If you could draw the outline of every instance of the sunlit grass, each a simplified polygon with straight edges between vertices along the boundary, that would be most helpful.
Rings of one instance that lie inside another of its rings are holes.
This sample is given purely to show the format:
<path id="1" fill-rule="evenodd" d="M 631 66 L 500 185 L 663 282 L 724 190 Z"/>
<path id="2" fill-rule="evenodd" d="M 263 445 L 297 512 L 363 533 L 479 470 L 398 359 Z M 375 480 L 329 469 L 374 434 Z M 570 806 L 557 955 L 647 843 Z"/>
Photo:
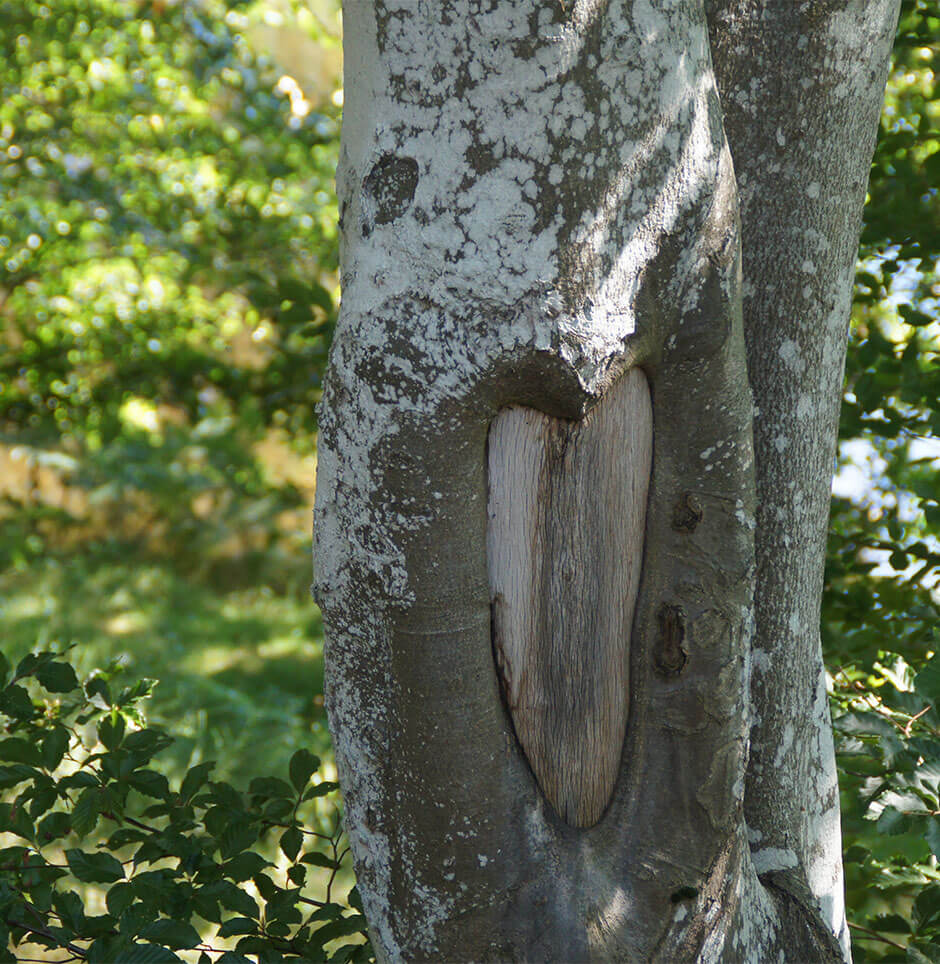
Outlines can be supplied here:
<path id="1" fill-rule="evenodd" d="M 170 769 L 179 769 L 208 758 L 218 760 L 218 776 L 242 782 L 255 775 L 280 773 L 292 752 L 303 745 L 320 755 L 329 754 L 329 740 L 322 709 L 322 640 L 319 611 L 307 595 L 278 593 L 266 586 L 226 591 L 175 573 L 172 563 L 145 563 L 132 557 L 123 562 L 79 554 L 69 558 L 45 560 L 0 574 L 0 630 L 8 658 L 17 659 L 36 646 L 47 648 L 75 644 L 71 657 L 80 671 L 88 672 L 117 658 L 127 664 L 127 678 L 150 677 L 160 680 L 149 709 L 150 718 L 178 738 L 169 756 Z M 304 556 L 297 565 L 309 564 Z"/>

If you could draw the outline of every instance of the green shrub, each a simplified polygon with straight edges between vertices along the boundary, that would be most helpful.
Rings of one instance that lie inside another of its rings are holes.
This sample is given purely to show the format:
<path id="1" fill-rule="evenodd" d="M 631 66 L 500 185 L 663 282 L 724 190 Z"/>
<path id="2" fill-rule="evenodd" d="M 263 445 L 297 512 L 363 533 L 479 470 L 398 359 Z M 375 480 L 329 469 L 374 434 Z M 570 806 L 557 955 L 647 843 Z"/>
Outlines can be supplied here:
<path id="1" fill-rule="evenodd" d="M 173 741 L 165 731 L 147 726 L 140 707 L 155 683 L 144 679 L 118 688 L 115 667 L 94 672 L 82 683 L 65 655 L 46 651 L 27 655 L 14 670 L 0 653 L 0 833 L 5 835 L 0 861 L 0 960 L 78 960 L 149 964 L 173 961 L 270 964 L 292 960 L 344 962 L 371 961 L 372 952 L 355 887 L 343 901 L 334 897 L 341 875 L 348 878 L 335 783 L 318 778 L 319 759 L 302 748 L 292 756 L 287 777 L 256 777 L 245 792 L 211 778 L 212 762 L 193 765 L 175 788 L 153 762 Z"/>

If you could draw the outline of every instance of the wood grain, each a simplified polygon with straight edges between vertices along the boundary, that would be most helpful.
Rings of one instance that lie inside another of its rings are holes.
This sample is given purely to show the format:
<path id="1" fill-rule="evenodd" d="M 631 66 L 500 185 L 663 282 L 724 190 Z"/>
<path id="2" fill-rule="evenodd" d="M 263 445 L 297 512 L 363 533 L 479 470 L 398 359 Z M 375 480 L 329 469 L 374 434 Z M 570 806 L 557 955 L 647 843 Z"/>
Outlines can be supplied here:
<path id="1" fill-rule="evenodd" d="M 567 823 L 583 828 L 599 821 L 613 793 L 625 734 L 629 700 L 629 643 L 641 567 L 652 450 L 652 411 L 647 379 L 639 369 L 630 370 L 582 421 L 571 423 L 521 406 L 504 409 L 491 424 L 488 442 L 489 495 L 487 544 L 494 652 L 505 699 L 520 743 L 544 794 Z"/>

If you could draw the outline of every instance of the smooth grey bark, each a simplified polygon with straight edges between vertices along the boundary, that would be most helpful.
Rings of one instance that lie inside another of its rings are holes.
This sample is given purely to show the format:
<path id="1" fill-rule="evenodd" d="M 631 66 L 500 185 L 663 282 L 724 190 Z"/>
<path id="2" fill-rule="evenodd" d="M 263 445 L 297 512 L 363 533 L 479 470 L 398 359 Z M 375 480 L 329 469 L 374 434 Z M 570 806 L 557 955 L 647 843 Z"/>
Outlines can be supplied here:
<path id="1" fill-rule="evenodd" d="M 340 171 L 344 293 L 321 414 L 316 527 L 316 584 L 327 633 L 327 697 L 359 885 L 381 960 L 839 960 L 845 955 L 834 772 L 816 629 L 826 504 L 858 217 L 897 4 L 716 4 L 708 13 L 693 0 L 597 0 L 569 3 L 378 0 L 346 4 L 346 105 Z M 558 418 L 579 419 L 632 367 L 643 368 L 653 402 L 653 456 L 643 564 L 632 635 L 627 735 L 612 802 L 596 826 L 578 829 L 560 819 L 538 790 L 500 695 L 492 648 L 486 548 L 486 431 L 500 409 L 522 404 Z M 783 153 L 802 123 L 813 142 Z M 740 216 L 743 220 L 745 285 L 742 293 Z"/>
<path id="2" fill-rule="evenodd" d="M 837 932 L 847 954 L 849 941 L 844 919 L 838 792 L 819 628 L 827 524 L 850 308 L 863 205 L 899 7 L 897 0 L 753 3 L 746 0 L 706 0 L 725 129 L 734 159 L 743 226 L 744 314 L 749 378 L 756 404 L 754 435 L 757 472 L 757 573 L 752 701 L 755 708 L 745 808 L 755 865 L 761 873 L 796 869 L 816 896 L 827 924 Z"/>

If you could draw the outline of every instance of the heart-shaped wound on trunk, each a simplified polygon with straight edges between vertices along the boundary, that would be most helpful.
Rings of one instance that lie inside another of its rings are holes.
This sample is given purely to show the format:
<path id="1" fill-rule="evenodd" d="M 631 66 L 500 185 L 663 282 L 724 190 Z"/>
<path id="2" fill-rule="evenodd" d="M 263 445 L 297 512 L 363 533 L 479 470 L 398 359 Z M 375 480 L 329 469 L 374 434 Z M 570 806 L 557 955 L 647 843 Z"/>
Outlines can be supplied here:
<path id="1" fill-rule="evenodd" d="M 488 437 L 489 486 L 487 547 L 494 653 L 506 703 L 517 736 L 543 793 L 565 822 L 582 828 L 598 822 L 613 795 L 625 736 L 629 703 L 629 658 L 632 623 L 640 576 L 652 455 L 652 410 L 647 378 L 635 368 L 621 378 L 583 420 L 576 422 L 553 418 L 530 408 L 508 407 L 493 420 Z"/>

